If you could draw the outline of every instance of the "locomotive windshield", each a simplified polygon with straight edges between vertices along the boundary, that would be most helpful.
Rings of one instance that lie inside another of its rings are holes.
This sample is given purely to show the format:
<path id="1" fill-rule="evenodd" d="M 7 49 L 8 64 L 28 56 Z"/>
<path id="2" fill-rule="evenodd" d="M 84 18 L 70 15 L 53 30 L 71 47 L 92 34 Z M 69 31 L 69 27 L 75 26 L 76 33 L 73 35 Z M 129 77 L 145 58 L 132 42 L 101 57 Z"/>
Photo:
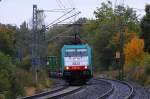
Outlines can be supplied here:
<path id="1" fill-rule="evenodd" d="M 88 56 L 88 52 L 87 49 L 66 49 L 65 53 L 65 57 L 79 57 L 82 56 L 80 57 L 87 56 Z"/>

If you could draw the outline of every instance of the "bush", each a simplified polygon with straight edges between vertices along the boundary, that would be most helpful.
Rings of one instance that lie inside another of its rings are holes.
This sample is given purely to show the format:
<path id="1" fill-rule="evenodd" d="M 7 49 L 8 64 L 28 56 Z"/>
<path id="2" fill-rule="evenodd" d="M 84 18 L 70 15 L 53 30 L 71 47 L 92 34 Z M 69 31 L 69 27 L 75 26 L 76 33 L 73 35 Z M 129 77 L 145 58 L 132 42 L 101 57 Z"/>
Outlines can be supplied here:
<path id="1" fill-rule="evenodd" d="M 10 90 L 9 89 L 11 85 L 10 78 L 10 74 L 11 76 L 14 70 L 14 66 L 12 64 L 9 56 L 7 56 L 4 54 L 0 52 L 0 91 L 6 90 Z"/>
<path id="2" fill-rule="evenodd" d="M 150 75 L 150 56 L 148 54 L 144 62 L 145 72 L 147 75 Z"/>
<path id="3" fill-rule="evenodd" d="M 11 57 L 0 52 L 0 91 L 4 91 L 8 92 L 3 95 L 8 99 L 16 99 L 17 96 L 23 93 L 23 90 L 19 81 L 18 82 L 16 78 L 16 74 L 15 72 L 16 66 L 12 64 L 11 59 Z"/>
<path id="4" fill-rule="evenodd" d="M 21 68 L 22 69 L 28 70 L 29 71 L 31 67 L 31 58 L 29 56 L 25 56 L 27 57 L 24 57 L 22 61 L 17 63 L 17 67 Z"/>

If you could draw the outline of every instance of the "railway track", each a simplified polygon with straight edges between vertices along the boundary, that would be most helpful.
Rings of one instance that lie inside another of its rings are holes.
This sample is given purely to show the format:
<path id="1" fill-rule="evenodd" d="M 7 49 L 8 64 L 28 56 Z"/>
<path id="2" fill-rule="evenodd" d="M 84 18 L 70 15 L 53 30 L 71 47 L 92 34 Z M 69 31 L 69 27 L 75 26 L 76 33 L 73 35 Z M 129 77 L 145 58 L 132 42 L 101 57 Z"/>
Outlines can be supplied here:
<path id="1" fill-rule="evenodd" d="M 60 98 L 58 99 L 132 99 L 133 93 L 134 95 L 133 90 L 133 88 L 129 83 L 116 80 L 104 79 L 99 78 L 95 78 L 90 81 L 92 82 L 88 82 L 90 83 L 86 85 L 88 86 L 79 92 L 72 94 L 71 95 Z"/>
<path id="2" fill-rule="evenodd" d="M 123 81 L 115 80 L 107 79 L 99 78 L 95 78 L 98 80 L 102 80 L 107 82 L 105 83 L 110 83 L 111 84 L 111 88 L 103 94 L 96 98 L 97 99 L 132 99 L 134 95 L 134 89 L 132 85 L 127 82 Z"/>
<path id="3" fill-rule="evenodd" d="M 55 93 L 44 96 L 36 98 L 37 99 L 54 99 L 62 97 L 76 92 L 82 89 L 82 87 L 80 86 L 69 86 L 69 87 L 63 90 L 59 91 Z"/>
<path id="4" fill-rule="evenodd" d="M 44 96 L 55 93 L 62 90 L 66 89 L 68 86 L 62 86 L 57 88 L 56 88 L 53 90 L 46 91 L 41 93 L 35 94 L 34 95 L 20 98 L 17 99 L 36 99 L 36 98 Z"/>
<path id="5" fill-rule="evenodd" d="M 83 89 L 75 93 L 71 94 L 70 95 L 59 98 L 57 99 L 97 99 L 101 98 L 98 96 L 105 97 L 106 97 L 109 93 L 110 95 L 113 89 L 113 87 L 111 83 L 107 81 L 100 79 L 94 78 L 92 79 L 85 85 Z"/>
<path id="6" fill-rule="evenodd" d="M 52 91 L 45 92 L 37 94 L 32 96 L 20 98 L 18 99 L 54 99 L 67 95 L 75 92 L 80 90 L 81 89 L 83 88 L 80 86 L 64 86 L 64 87 L 56 89 Z"/>
<path id="7" fill-rule="evenodd" d="M 131 99 L 134 93 L 133 92 L 133 87 L 129 84 L 126 82 L 114 81 L 110 81 L 112 82 L 114 86 L 114 90 L 110 96 L 106 98 L 109 99 Z"/>
<path id="8" fill-rule="evenodd" d="M 104 79 L 104 80 L 109 82 L 112 83 L 113 88 L 102 96 L 101 96 L 96 99 L 132 99 L 134 95 L 134 89 L 132 85 L 127 82 L 123 81 L 115 80 L 108 79 Z"/>
<path id="9" fill-rule="evenodd" d="M 37 94 L 33 96 L 20 98 L 21 99 L 130 99 L 132 98 L 134 93 L 132 85 L 129 84 L 129 83 L 116 80 L 107 79 L 97 78 L 92 78 L 86 85 L 80 86 L 67 86 L 69 85 L 59 87 L 54 90 L 41 93 Z"/>

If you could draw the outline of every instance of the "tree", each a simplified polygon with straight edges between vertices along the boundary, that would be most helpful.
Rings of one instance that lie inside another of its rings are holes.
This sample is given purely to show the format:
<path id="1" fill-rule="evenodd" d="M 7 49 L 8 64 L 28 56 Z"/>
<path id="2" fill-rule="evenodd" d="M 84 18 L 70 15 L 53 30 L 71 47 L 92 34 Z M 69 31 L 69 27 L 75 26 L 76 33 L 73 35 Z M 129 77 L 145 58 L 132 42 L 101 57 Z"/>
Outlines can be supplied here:
<path id="1" fill-rule="evenodd" d="M 140 25 L 141 27 L 142 35 L 141 36 L 144 40 L 145 45 L 144 48 L 145 51 L 150 53 L 150 5 L 146 5 L 145 8 L 146 15 L 144 16 L 142 20 Z"/>
<path id="2" fill-rule="evenodd" d="M 145 56 L 144 49 L 144 43 L 143 39 L 139 39 L 138 37 L 135 37 L 131 39 L 131 41 L 126 44 L 125 45 L 124 49 L 125 57 L 125 69 L 128 69 L 134 66 L 134 67 L 139 66 L 144 62 L 145 61 L 143 61 Z"/>
<path id="3" fill-rule="evenodd" d="M 100 8 L 97 8 L 96 12 L 95 10 L 94 13 L 96 18 L 101 21 L 108 21 L 112 20 L 113 17 L 114 19 L 113 9 L 111 3 L 102 3 Z"/>
<path id="4" fill-rule="evenodd" d="M 94 60 L 96 66 L 100 66 L 105 69 L 108 69 L 111 64 L 113 57 L 112 53 L 113 51 L 109 46 L 110 38 L 111 38 L 113 34 L 112 29 L 109 28 L 113 28 L 112 27 L 108 25 L 109 26 L 106 26 L 96 30 L 96 34 L 94 39 L 96 40 L 93 40 L 93 52 L 95 60 L 95 62 Z"/>
<path id="5" fill-rule="evenodd" d="M 136 13 L 132 8 L 120 6 L 121 5 L 116 6 L 116 7 L 114 10 L 112 7 L 112 3 L 110 2 L 105 2 L 107 3 L 102 3 L 100 8 L 97 8 L 96 12 L 95 10 L 94 12 L 96 19 L 89 22 L 90 25 L 87 25 L 86 29 L 87 29 L 91 37 L 92 38 L 90 42 L 91 42 L 94 52 L 93 50 L 94 56 L 94 63 L 96 63 L 95 66 L 101 65 L 103 68 L 108 69 L 111 64 L 112 64 L 113 60 L 113 56 L 118 49 L 119 48 L 120 34 L 120 29 L 121 27 L 123 33 L 126 27 L 127 28 L 130 34 L 131 33 L 136 31 L 139 32 L 139 30 L 137 26 L 138 22 Z M 117 35 L 118 35 L 118 43 L 115 43 L 112 47 L 112 38 Z M 137 28 L 132 28 L 135 27 Z"/>
<path id="6" fill-rule="evenodd" d="M 11 99 L 16 99 L 18 94 L 19 95 L 21 91 L 22 93 L 23 88 L 19 85 L 21 85 L 16 79 L 16 75 L 15 73 L 16 67 L 13 63 L 12 65 L 12 56 L 14 56 L 15 52 L 15 45 L 16 41 L 15 34 L 18 28 L 14 26 L 10 25 L 6 25 L 0 24 L 0 80 L 1 78 L 0 83 L 0 92 L 2 92 L 2 94 L 6 97 L 4 98 Z M 20 89 L 21 87 L 22 89 Z"/>
<path id="7" fill-rule="evenodd" d="M 10 57 L 5 55 L 6 54 L 4 54 L 0 52 L 0 80 L 1 78 L 0 83 L 0 92 L 7 91 L 8 91 L 11 86 L 10 75 L 12 75 L 12 74 L 14 70 L 14 66 L 12 65 Z"/>
<path id="8" fill-rule="evenodd" d="M 13 55 L 15 51 L 15 46 L 14 45 L 15 39 L 14 35 L 15 33 L 16 27 L 14 27 L 10 25 L 0 25 L 0 51 L 4 52 L 6 54 Z"/>
<path id="9" fill-rule="evenodd" d="M 19 30 L 18 28 L 15 34 L 15 44 L 17 51 L 17 56 L 21 61 L 23 57 L 25 57 L 31 53 L 31 46 L 32 42 L 31 44 L 32 38 L 31 31 L 28 27 L 28 24 L 25 22 L 23 22 L 20 26 Z"/>

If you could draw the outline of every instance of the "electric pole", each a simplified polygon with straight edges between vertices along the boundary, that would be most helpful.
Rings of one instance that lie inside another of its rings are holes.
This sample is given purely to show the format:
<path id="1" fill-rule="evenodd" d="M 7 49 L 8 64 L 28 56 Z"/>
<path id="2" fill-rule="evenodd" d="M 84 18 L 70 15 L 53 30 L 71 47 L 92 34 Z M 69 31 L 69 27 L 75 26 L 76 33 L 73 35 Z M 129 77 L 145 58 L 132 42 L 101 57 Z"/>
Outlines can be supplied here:
<path id="1" fill-rule="evenodd" d="M 120 17 L 119 22 L 120 20 L 119 25 L 120 38 L 119 51 L 120 49 L 120 54 L 119 67 L 120 72 L 119 73 L 119 77 L 120 75 L 119 79 L 122 80 L 124 79 L 124 64 L 125 58 L 123 49 L 124 47 L 124 24 L 125 26 L 124 21 L 125 21 L 124 18 L 124 13 L 123 13 L 121 8 L 124 6 L 120 5 L 119 4 L 120 8 L 119 17 Z"/>
<path id="2" fill-rule="evenodd" d="M 44 64 L 43 64 L 46 51 L 46 45 L 45 36 L 45 32 L 46 28 L 45 25 L 40 26 L 42 25 L 41 24 L 38 20 L 39 16 L 37 16 L 41 13 L 43 13 L 43 10 L 39 10 L 37 9 L 37 5 L 33 5 L 33 11 L 32 26 L 32 70 L 35 71 L 35 81 L 37 84 L 38 80 L 38 73 L 41 68 L 42 70 L 42 66 L 44 66 Z"/>
<path id="3" fill-rule="evenodd" d="M 38 78 L 37 74 L 38 70 L 38 66 L 39 66 L 37 62 L 38 60 L 37 61 L 38 57 L 37 55 L 38 45 L 37 43 L 38 37 L 37 33 L 38 35 L 37 31 L 38 33 L 37 28 L 37 23 L 38 25 L 37 18 L 37 5 L 33 5 L 33 12 L 32 27 L 32 70 L 36 71 L 35 72 L 35 82 L 37 83 L 38 82 Z"/>

